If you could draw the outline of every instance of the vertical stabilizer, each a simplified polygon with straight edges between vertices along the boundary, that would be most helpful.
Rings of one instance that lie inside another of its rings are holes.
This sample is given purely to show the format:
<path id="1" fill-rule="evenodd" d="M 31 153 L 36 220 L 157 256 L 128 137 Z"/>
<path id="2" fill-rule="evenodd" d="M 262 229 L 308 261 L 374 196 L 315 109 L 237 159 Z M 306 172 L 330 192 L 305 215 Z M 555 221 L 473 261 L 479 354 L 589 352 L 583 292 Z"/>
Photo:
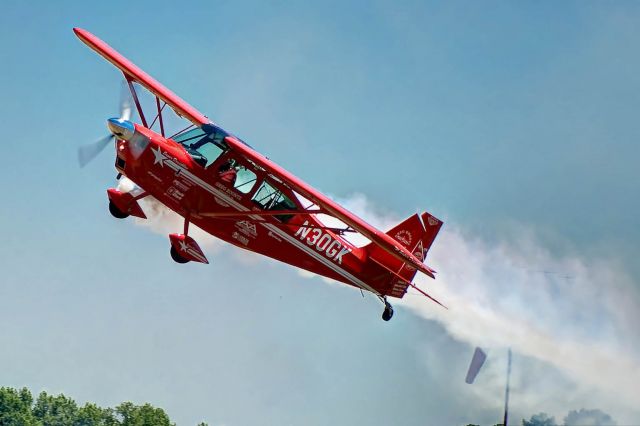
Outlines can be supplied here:
<path id="1" fill-rule="evenodd" d="M 385 233 L 401 244 L 417 258 L 424 262 L 428 251 L 432 244 L 442 225 L 441 221 L 425 211 L 422 215 L 414 214 Z M 366 247 L 371 257 L 378 263 L 384 263 L 384 266 L 395 273 L 389 273 L 389 281 L 387 294 L 393 297 L 402 297 L 406 292 L 407 288 L 414 278 L 417 272 L 415 268 L 408 264 L 398 260 L 388 254 L 372 243 Z"/>
<path id="2" fill-rule="evenodd" d="M 442 226 L 443 222 L 439 219 L 427 212 L 423 212 L 421 216 L 422 221 L 424 225 L 425 231 L 422 237 L 422 241 L 424 246 L 424 257 L 421 259 L 424 260 L 428 251 L 440 230 Z"/>

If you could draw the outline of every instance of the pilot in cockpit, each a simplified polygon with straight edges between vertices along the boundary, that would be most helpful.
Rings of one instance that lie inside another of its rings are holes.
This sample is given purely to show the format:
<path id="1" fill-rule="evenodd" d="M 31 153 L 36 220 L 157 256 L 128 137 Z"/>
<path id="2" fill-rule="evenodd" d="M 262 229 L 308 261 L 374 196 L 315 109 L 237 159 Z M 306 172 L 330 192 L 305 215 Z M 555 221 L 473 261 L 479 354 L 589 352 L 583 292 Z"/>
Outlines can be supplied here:
<path id="1" fill-rule="evenodd" d="M 235 160 L 231 159 L 223 164 L 219 169 L 219 176 L 222 181 L 229 184 L 233 186 L 235 183 L 237 175 L 237 170 L 239 167 Z"/>

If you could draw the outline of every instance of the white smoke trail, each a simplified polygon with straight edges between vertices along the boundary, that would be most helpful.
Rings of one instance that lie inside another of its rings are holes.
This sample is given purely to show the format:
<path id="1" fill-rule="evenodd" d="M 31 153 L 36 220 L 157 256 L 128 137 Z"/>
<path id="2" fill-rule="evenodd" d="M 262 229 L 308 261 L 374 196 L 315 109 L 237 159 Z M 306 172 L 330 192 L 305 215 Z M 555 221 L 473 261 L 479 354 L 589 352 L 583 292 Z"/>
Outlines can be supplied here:
<path id="1" fill-rule="evenodd" d="M 627 419 L 639 415 L 640 395 L 637 391 L 640 380 L 640 339 L 637 334 L 640 323 L 640 296 L 637 285 L 614 260 L 608 259 L 590 262 L 577 255 L 555 256 L 539 242 L 531 232 L 523 227 L 516 242 L 489 243 L 466 234 L 452 223 L 446 223 L 429 253 L 428 264 L 439 271 L 436 281 L 419 275 L 416 283 L 447 305 L 450 310 L 445 310 L 423 298 L 409 295 L 396 304 L 412 311 L 421 317 L 439 322 L 454 339 L 487 349 L 511 347 L 515 353 L 538 360 L 555 368 L 573 382 L 573 404 L 588 403 L 615 413 L 627 413 Z M 149 219 L 135 222 L 159 233 L 182 232 L 182 218 L 149 196 L 140 203 Z M 380 229 L 388 229 L 401 220 L 388 213 L 381 213 L 360 194 L 339 201 L 348 208 Z M 520 396 L 529 406 L 522 409 L 539 410 L 541 406 L 546 410 L 561 416 L 568 408 L 569 395 L 549 400 L 535 386 L 527 396 Z M 490 392 L 479 392 L 478 396 L 499 407 L 501 403 L 502 371 Z M 194 227 L 190 234 L 209 249 L 218 249 L 221 245 L 215 238 Z M 132 182 L 123 178 L 118 188 L 124 191 L 135 190 Z M 250 254 L 246 260 L 254 264 L 259 257 Z M 304 278 L 315 275 L 303 272 Z"/>
<path id="2" fill-rule="evenodd" d="M 179 215 L 168 208 L 151 196 L 147 196 L 140 200 L 139 203 L 148 219 L 134 218 L 134 222 L 138 225 L 148 228 L 154 232 L 164 235 L 172 233 L 183 233 L 184 219 Z M 202 247 L 215 252 L 220 248 L 222 242 L 194 225 L 189 225 L 189 235 L 193 237 L 198 243 Z M 123 192 L 131 192 L 135 194 L 141 190 L 137 187 L 133 181 L 123 176 L 118 183 L 117 189 Z"/>
<path id="3" fill-rule="evenodd" d="M 550 402 L 545 392 L 533 386 L 529 395 L 521 396 L 521 408 L 566 413 L 569 404 L 587 404 L 619 413 L 618 418 L 628 417 L 626 421 L 636 421 L 640 404 L 640 341 L 638 331 L 640 324 L 640 292 L 638 286 L 614 259 L 589 261 L 575 254 L 557 257 L 541 244 L 530 230 L 522 226 L 515 242 L 489 243 L 466 234 L 454 224 L 446 223 L 429 253 L 428 264 L 439 271 L 436 281 L 418 273 L 415 283 L 449 306 L 449 311 L 441 308 L 422 297 L 409 294 L 397 304 L 407 308 L 424 318 L 439 322 L 454 339 L 486 348 L 503 349 L 509 346 L 517 353 L 543 362 L 565 374 L 573 382 L 572 395 L 558 396 Z M 401 220 L 376 212 L 362 195 L 341 201 L 347 207 L 381 229 L 389 229 Z M 479 396 L 493 395 L 493 404 L 499 406 L 502 402 L 501 389 L 504 385 L 504 373 L 501 365 L 491 392 L 480 392 Z"/>
<path id="4" fill-rule="evenodd" d="M 437 239 L 429 261 L 441 271 L 436 282 L 419 277 L 417 282 L 448 303 L 450 311 L 435 309 L 417 298 L 407 296 L 402 303 L 422 317 L 440 322 L 454 338 L 484 347 L 511 347 L 520 354 L 548 363 L 568 376 L 583 393 L 594 395 L 593 404 L 600 408 L 609 403 L 614 410 L 635 409 L 640 406 L 640 395 L 637 391 L 640 380 L 640 368 L 637 327 L 640 323 L 638 290 L 630 278 L 613 262 L 602 261 L 590 263 L 576 256 L 556 258 L 525 231 L 519 243 L 504 243 L 493 246 L 465 235 L 452 225 Z M 560 398 L 555 408 L 560 412 L 567 409 L 565 399 Z M 540 270 L 562 271 L 560 275 L 545 273 Z"/>

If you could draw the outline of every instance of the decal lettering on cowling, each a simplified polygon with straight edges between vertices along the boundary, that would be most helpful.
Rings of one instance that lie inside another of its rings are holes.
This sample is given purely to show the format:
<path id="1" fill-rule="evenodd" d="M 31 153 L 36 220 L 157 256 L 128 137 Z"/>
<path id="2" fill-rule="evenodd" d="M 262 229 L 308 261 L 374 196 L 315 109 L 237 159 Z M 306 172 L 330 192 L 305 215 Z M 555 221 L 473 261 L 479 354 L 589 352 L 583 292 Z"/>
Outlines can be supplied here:
<path id="1" fill-rule="evenodd" d="M 173 186 L 172 186 L 167 189 L 166 194 L 174 198 L 179 201 L 183 198 L 185 194 L 184 193 Z"/>
<path id="2" fill-rule="evenodd" d="M 342 243 L 335 239 L 329 234 L 324 232 L 318 228 L 306 227 L 310 223 L 306 220 L 303 225 L 296 231 L 295 236 L 307 244 L 334 261 L 339 264 L 342 264 L 342 258 L 345 254 L 350 253 L 352 249 L 343 245 Z"/>
<path id="3" fill-rule="evenodd" d="M 176 188 L 183 192 L 185 192 L 190 189 L 190 187 L 194 184 L 187 180 L 183 181 L 181 181 L 174 179 L 172 183 Z"/>

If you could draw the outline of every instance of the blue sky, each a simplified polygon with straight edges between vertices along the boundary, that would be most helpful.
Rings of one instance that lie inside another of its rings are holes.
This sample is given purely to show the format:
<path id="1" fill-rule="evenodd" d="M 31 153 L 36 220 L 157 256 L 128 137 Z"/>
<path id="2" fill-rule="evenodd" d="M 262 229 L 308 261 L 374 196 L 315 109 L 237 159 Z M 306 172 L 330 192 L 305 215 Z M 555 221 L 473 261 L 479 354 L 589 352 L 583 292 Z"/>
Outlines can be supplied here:
<path id="1" fill-rule="evenodd" d="M 182 425 L 204 420 L 212 424 L 453 424 L 496 421 L 500 417 L 499 386 L 504 340 L 496 340 L 491 373 L 473 389 L 462 383 L 475 341 L 438 314 L 401 308 L 390 324 L 381 323 L 378 302 L 349 289 L 302 277 L 287 266 L 245 257 L 227 246 L 209 247 L 212 266 L 174 265 L 168 255 L 168 238 L 128 221 L 117 221 L 107 214 L 105 189 L 115 185 L 110 149 L 82 171 L 76 166 L 76 147 L 105 135 L 105 120 L 117 114 L 119 73 L 78 41 L 70 30 L 77 25 L 98 35 L 218 123 L 321 190 L 355 205 L 356 193 L 366 196 L 365 215 L 399 219 L 424 208 L 445 220 L 440 251 L 436 240 L 431 265 L 441 272 L 452 296 L 480 297 L 469 290 L 496 285 L 489 294 L 519 318 L 538 319 L 541 329 L 561 329 L 562 338 L 589 345 L 592 331 L 627 358 L 639 359 L 640 341 L 623 333 L 636 321 L 640 246 L 638 155 L 640 74 L 640 5 L 630 2 L 406 2 L 294 2 L 196 2 L 187 4 L 112 2 L 105 4 L 31 2 L 6 4 L 0 17 L 0 84 L 5 135 L 4 200 L 0 207 L 5 242 L 0 249 L 3 278 L 0 288 L 1 364 L 9 367 L 0 385 L 31 386 L 111 405 L 128 399 L 162 406 Z M 623 422 L 639 414 L 627 405 L 588 399 L 589 388 L 606 389 L 607 383 L 576 379 L 575 371 L 521 344 L 520 402 L 514 391 L 513 407 L 521 417 L 544 411 L 560 415 L 589 403 Z M 533 281 L 566 299 L 546 300 L 551 312 L 527 310 L 522 296 L 537 297 L 532 288 L 508 287 L 516 266 L 524 270 L 559 269 L 578 278 L 564 281 L 544 276 Z M 598 291 L 627 302 L 615 315 L 605 302 L 582 300 Z M 534 396 L 561 391 L 572 396 L 562 414 L 555 403 Z M 560 305 L 571 317 L 555 317 Z M 543 378 L 532 383 L 533 370 Z"/>

